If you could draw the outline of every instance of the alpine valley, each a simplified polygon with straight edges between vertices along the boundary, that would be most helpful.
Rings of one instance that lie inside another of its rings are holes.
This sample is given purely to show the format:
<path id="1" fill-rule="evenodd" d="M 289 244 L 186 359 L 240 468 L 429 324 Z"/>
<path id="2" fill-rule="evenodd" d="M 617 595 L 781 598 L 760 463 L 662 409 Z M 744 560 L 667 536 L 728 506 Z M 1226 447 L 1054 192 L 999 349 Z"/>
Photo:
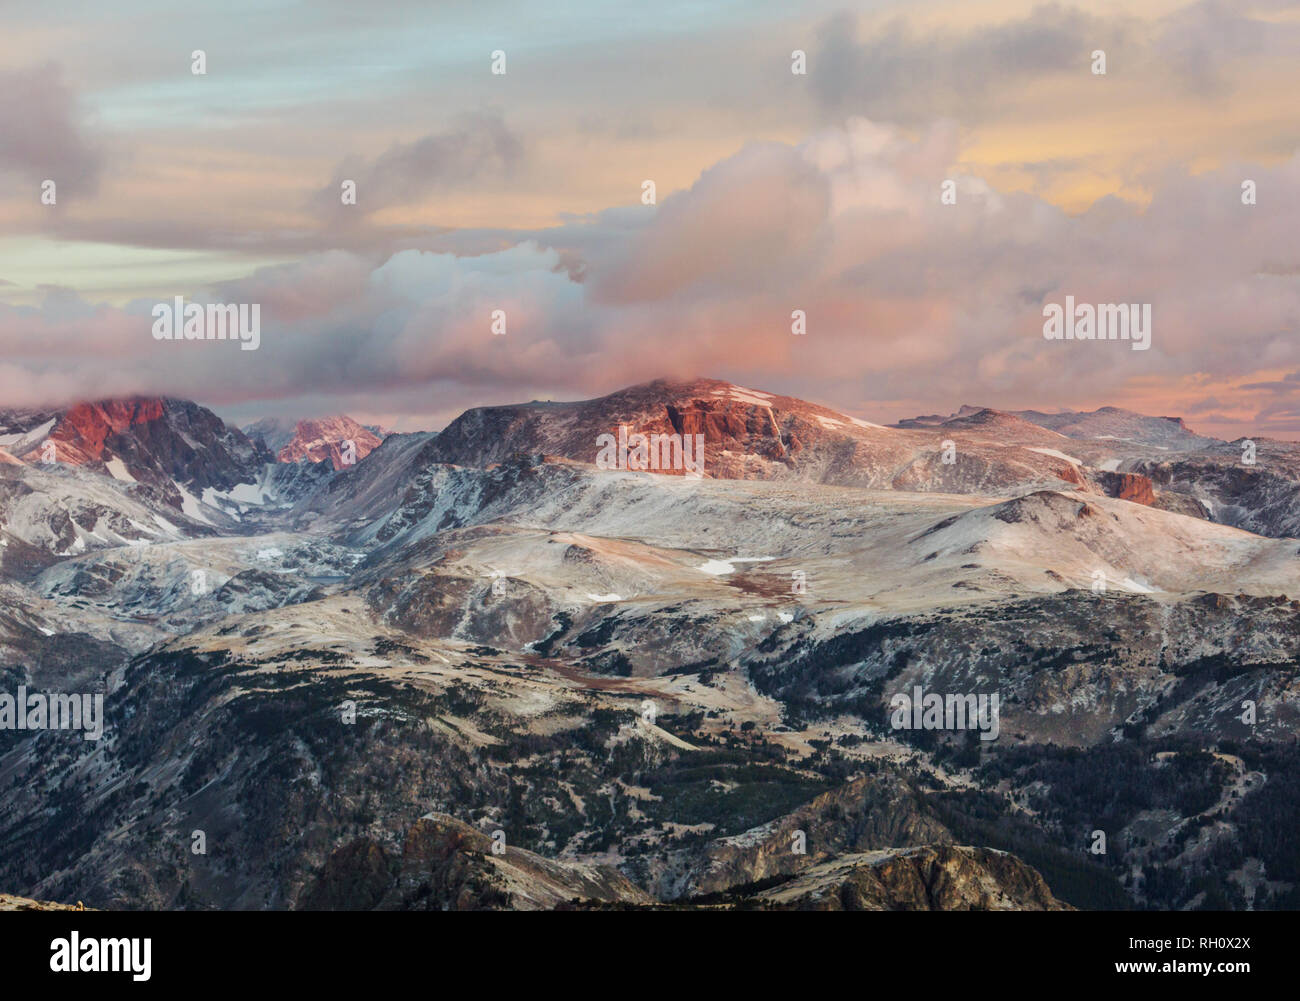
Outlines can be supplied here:
<path id="1" fill-rule="evenodd" d="M 97 909 L 474 909 L 478 908 L 1031 909 L 1300 908 L 1300 444 L 1198 436 L 1180 420 L 1106 408 L 1090 413 L 1002 412 L 976 406 L 882 426 L 783 395 L 702 379 L 641 384 L 592 401 L 473 408 L 438 433 L 391 433 L 341 416 L 234 428 L 197 403 L 174 399 L 107 400 L 0 416 L 0 893 Z M 598 440 L 625 430 L 666 448 L 688 437 L 704 443 L 702 478 L 666 462 L 649 471 L 598 468 Z M 995 728 L 899 724 L 895 698 L 923 693 L 980 697 L 1000 715 Z M 102 736 L 30 723 L 24 693 L 102 695 Z"/>

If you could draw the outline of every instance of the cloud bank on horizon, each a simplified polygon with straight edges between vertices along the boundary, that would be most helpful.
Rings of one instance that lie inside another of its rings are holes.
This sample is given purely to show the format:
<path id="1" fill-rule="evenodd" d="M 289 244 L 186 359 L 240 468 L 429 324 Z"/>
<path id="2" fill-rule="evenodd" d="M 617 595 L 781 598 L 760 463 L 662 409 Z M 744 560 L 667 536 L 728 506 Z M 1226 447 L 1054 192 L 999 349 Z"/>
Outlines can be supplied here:
<path id="1" fill-rule="evenodd" d="M 1290 108 L 1300 67 L 1300 6 L 1275 1 L 1163 4 L 882 3 L 849 15 L 830 5 L 670 4 L 650 10 L 573 2 L 558 15 L 527 4 L 239 4 L 175 17 L 175 6 L 140 0 L 113 5 L 67 3 L 55 17 L 23 1 L 0 9 L 0 31 L 12 44 L 0 96 L 0 406 L 141 393 L 193 397 L 238 417 L 344 412 L 402 427 L 438 425 L 470 405 L 593 395 L 659 376 L 708 375 L 815 400 L 878 422 L 972 403 L 1010 408 L 1119 407 L 1181 416 L 1208 433 L 1300 436 L 1300 121 Z M 1069 296 L 1079 303 L 1149 303 L 1154 318 L 1150 351 L 1113 341 L 1045 341 L 1042 309 Z M 196 303 L 260 303 L 261 346 L 153 339 L 151 310 L 178 295 Z M 792 311 L 807 314 L 807 335 L 791 335 Z M 806 51 L 807 74 L 791 73 L 793 50 Z M 206 74 L 192 73 L 192 50 L 205 51 Z M 492 52 L 504 52 L 506 73 L 491 73 Z M 656 204 L 643 204 L 643 181 L 655 182 Z M 54 205 L 41 200 L 48 179 L 58 182 Z M 345 181 L 355 183 L 355 205 L 339 199 Z M 504 337 L 491 332 L 496 310 L 507 318 Z"/>

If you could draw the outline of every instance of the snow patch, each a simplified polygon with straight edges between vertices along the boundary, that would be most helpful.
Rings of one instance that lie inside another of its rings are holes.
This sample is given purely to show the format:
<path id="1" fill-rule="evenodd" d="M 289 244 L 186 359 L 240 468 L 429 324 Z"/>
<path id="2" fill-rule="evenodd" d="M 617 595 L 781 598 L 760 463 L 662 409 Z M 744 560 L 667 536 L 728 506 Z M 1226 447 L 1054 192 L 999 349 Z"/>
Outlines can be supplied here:
<path id="1" fill-rule="evenodd" d="M 106 463 L 107 472 L 115 479 L 123 482 L 134 483 L 138 481 L 131 475 L 127 468 L 121 459 L 115 456 Z"/>
<path id="2" fill-rule="evenodd" d="M 38 427 L 22 432 L 0 435 L 0 446 L 4 448 L 17 458 L 30 451 L 42 442 L 56 423 L 56 419 L 51 419 Z"/>
<path id="3" fill-rule="evenodd" d="M 751 557 L 749 558 L 731 558 L 727 561 L 710 559 L 696 569 L 712 575 L 722 575 L 729 574 L 735 571 L 734 563 L 763 562 L 773 561 L 776 557 Z"/>
<path id="4" fill-rule="evenodd" d="M 731 386 L 725 393 L 737 401 L 770 408 L 771 394 L 756 391 L 737 386 Z M 717 391 L 714 395 L 723 395 L 722 391 Z"/>
<path id="5" fill-rule="evenodd" d="M 156 513 L 152 515 L 154 519 L 164 531 L 179 535 L 180 531 L 176 526 L 161 516 Z"/>
<path id="6" fill-rule="evenodd" d="M 219 507 L 222 501 L 235 505 L 254 505 L 261 506 L 269 503 L 269 490 L 262 484 L 249 482 L 236 484 L 228 491 L 219 491 L 211 487 L 205 488 L 202 494 L 203 503 L 213 507 Z"/>
<path id="7" fill-rule="evenodd" d="M 1065 460 L 1076 466 L 1083 465 L 1083 461 L 1076 457 L 1064 453 L 1054 449 L 1038 447 L 1031 447 L 1028 450 Z"/>
<path id="8" fill-rule="evenodd" d="M 182 498 L 182 509 L 183 513 L 194 520 L 210 525 L 213 524 L 203 513 L 200 501 L 181 485 L 173 481 Z"/>

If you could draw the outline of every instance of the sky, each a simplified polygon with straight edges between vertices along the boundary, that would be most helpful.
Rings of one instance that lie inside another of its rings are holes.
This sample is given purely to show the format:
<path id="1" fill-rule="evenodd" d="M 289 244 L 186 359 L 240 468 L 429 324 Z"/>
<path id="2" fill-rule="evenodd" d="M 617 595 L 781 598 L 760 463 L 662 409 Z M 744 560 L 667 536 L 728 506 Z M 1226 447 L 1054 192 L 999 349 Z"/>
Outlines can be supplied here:
<path id="1" fill-rule="evenodd" d="M 469 406 L 598 396 L 652 378 L 706 376 L 817 402 L 877 423 L 971 405 L 1055 411 L 1109 405 L 1182 418 L 1203 434 L 1300 437 L 1300 3 L 1271 0 L 1057 4 L 972 0 L 842 3 L 427 0 L 0 1 L 0 408 L 139 394 L 194 398 L 234 421 L 344 413 L 401 430 L 441 427 Z M 179 296 L 190 302 L 259 304 L 260 344 L 154 339 L 152 309 Z M 1044 306 L 1074 302 L 1150 304 L 1152 342 L 1046 340 Z M 793 312 L 806 316 L 806 334 L 792 334 Z"/>

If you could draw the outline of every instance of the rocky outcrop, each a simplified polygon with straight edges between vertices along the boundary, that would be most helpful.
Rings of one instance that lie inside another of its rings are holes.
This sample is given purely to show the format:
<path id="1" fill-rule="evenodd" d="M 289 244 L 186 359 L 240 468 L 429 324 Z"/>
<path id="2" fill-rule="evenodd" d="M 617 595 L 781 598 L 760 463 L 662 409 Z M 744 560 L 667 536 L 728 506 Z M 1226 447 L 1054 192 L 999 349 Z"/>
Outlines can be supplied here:
<path id="1" fill-rule="evenodd" d="M 393 885 L 397 872 L 397 862 L 383 846 L 373 840 L 362 838 L 344 845 L 330 855 L 320 876 L 299 902 L 299 909 L 312 910 L 369 910 L 375 908 Z"/>
<path id="2" fill-rule="evenodd" d="M 893 775 L 859 778 L 821 795 L 786 816 L 741 834 L 708 842 L 702 848 L 673 859 L 651 874 L 653 891 L 666 899 L 706 896 L 786 875 L 799 874 L 818 862 L 843 854 L 924 843 L 945 844 L 954 840 L 946 828 L 934 818 L 915 789 Z M 797 834 L 804 851 L 792 851 Z"/>
<path id="3" fill-rule="evenodd" d="M 399 859 L 372 840 L 358 839 L 333 853 L 319 878 L 299 902 L 299 910 L 467 910 L 589 908 L 634 909 L 661 905 L 610 868 L 560 862 L 508 847 L 498 856 L 488 835 L 443 814 L 419 820 L 409 831 Z M 944 843 L 838 855 L 806 867 L 802 872 L 765 890 L 741 892 L 720 900 L 677 903 L 676 907 L 733 907 L 784 910 L 918 911 L 1003 910 L 1072 910 L 1055 897 L 1041 875 L 1014 855 L 993 849 Z"/>
<path id="4" fill-rule="evenodd" d="M 1140 474 L 1103 471 L 1097 474 L 1099 484 L 1108 496 L 1149 506 L 1155 506 L 1157 498 L 1150 479 Z"/>
<path id="5" fill-rule="evenodd" d="M 58 461 L 75 465 L 83 465 L 98 461 L 104 456 L 106 440 L 133 427 L 161 419 L 164 414 L 164 401 L 156 399 L 112 400 L 77 404 L 62 414 L 47 438 L 56 444 Z M 32 462 L 40 458 L 39 452 L 35 450 L 22 457 Z"/>
<path id="6" fill-rule="evenodd" d="M 73 905 L 54 902 L 35 900 L 8 894 L 0 893 L 0 912 L 13 911 L 83 911 L 89 909 L 79 904 Z"/>
<path id="7" fill-rule="evenodd" d="M 395 859 L 382 846 L 363 838 L 332 853 L 321 875 L 300 901 L 300 909 L 462 910 L 538 910 L 597 903 L 642 906 L 656 901 L 612 868 L 551 859 L 500 843 L 473 827 L 444 814 L 432 814 L 419 820 L 408 830 L 400 857 Z"/>
<path id="8" fill-rule="evenodd" d="M 1167 449 L 1185 449 L 1210 445 L 1214 440 L 1197 435 L 1180 417 L 1148 416 L 1115 407 L 1103 407 L 1091 412 L 1064 411 L 1051 414 L 1032 410 L 1015 412 L 1019 417 L 1073 439 L 1095 439 L 1102 438 L 1126 440 Z"/>
<path id="9" fill-rule="evenodd" d="M 602 434 L 683 435 L 703 435 L 705 457 L 703 476 L 724 479 L 788 479 L 845 486 L 962 493 L 999 492 L 1027 483 L 1084 482 L 1072 463 L 1044 450 L 1062 442 L 1061 436 L 1008 414 L 987 410 L 975 411 L 950 428 L 887 428 L 802 400 L 707 379 L 678 382 L 661 380 L 628 388 L 595 400 L 570 403 L 543 402 L 469 410 L 444 430 L 431 450 L 434 461 L 484 467 L 520 455 L 547 454 L 585 463 L 596 463 Z M 662 463 L 655 474 L 681 475 L 684 469 Z"/>
<path id="10" fill-rule="evenodd" d="M 1244 463 L 1242 442 L 1220 444 L 1204 452 L 1173 458 L 1145 458 L 1134 462 L 1133 468 L 1149 477 L 1164 499 L 1173 496 L 1184 497 L 1211 520 L 1265 536 L 1278 537 L 1300 537 L 1300 447 L 1296 443 L 1262 440 L 1257 443 L 1253 465 Z"/>
<path id="11" fill-rule="evenodd" d="M 926 845 L 906 849 L 850 854 L 819 864 L 789 882 L 753 895 L 752 902 L 775 909 L 845 911 L 936 911 L 1007 910 L 1054 911 L 1074 909 L 1056 899 L 1040 874 L 1015 856 L 989 848 L 947 845 Z"/>
<path id="12" fill-rule="evenodd" d="M 324 595 L 323 589 L 303 581 L 299 577 L 257 569 L 248 569 L 234 575 L 215 592 L 214 599 L 226 606 L 232 614 L 269 609 L 316 600 Z"/>
<path id="13" fill-rule="evenodd" d="M 306 460 L 313 462 L 329 461 L 335 470 L 351 466 L 362 459 L 381 443 L 380 437 L 348 416 L 336 416 L 298 422 L 291 440 L 278 450 L 277 459 L 283 463 L 294 463 Z M 352 443 L 351 449 L 346 445 L 347 441 Z"/>
<path id="14" fill-rule="evenodd" d="M 62 411 L 0 414 L 0 424 L 13 438 L 21 438 L 21 450 L 15 457 L 29 464 L 50 460 L 58 464 L 88 467 L 122 481 L 144 484 L 163 494 L 170 505 L 180 509 L 183 500 L 174 483 L 184 484 L 196 494 L 209 487 L 225 491 L 238 483 L 255 481 L 262 465 L 272 457 L 206 408 L 189 401 L 165 398 L 135 398 L 81 403 Z"/>

